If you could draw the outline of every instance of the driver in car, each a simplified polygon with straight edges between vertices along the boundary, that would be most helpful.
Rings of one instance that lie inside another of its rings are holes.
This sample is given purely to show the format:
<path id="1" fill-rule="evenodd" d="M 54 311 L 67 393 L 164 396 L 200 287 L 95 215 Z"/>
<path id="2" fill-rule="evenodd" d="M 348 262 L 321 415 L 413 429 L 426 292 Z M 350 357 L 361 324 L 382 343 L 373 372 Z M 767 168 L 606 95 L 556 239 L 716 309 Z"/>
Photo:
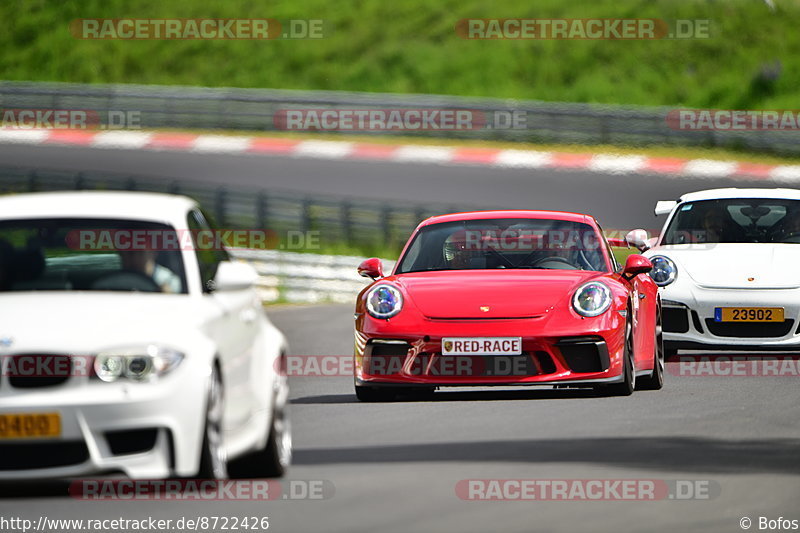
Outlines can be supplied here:
<path id="1" fill-rule="evenodd" d="M 159 286 L 162 292 L 169 293 L 181 293 L 181 283 L 180 278 L 169 269 L 161 265 L 156 262 L 156 252 L 151 250 L 136 250 L 134 251 L 120 251 L 119 253 L 122 263 L 122 269 L 131 271 L 138 272 L 152 278 L 155 283 Z"/>
<path id="2" fill-rule="evenodd" d="M 444 258 L 448 267 L 454 269 L 467 269 L 471 267 L 471 259 L 474 255 L 474 250 L 471 250 L 468 244 L 467 232 L 463 229 L 452 234 L 446 239 L 443 250 Z"/>
<path id="3" fill-rule="evenodd" d="M 773 236 L 773 242 L 800 243 L 800 210 L 795 210 L 786 214 L 779 227 Z"/>
<path id="4" fill-rule="evenodd" d="M 741 242 L 745 236 L 743 228 L 735 222 L 724 208 L 716 206 L 709 206 L 702 215 L 699 231 L 693 232 L 694 242 L 701 243 L 728 243 Z"/>

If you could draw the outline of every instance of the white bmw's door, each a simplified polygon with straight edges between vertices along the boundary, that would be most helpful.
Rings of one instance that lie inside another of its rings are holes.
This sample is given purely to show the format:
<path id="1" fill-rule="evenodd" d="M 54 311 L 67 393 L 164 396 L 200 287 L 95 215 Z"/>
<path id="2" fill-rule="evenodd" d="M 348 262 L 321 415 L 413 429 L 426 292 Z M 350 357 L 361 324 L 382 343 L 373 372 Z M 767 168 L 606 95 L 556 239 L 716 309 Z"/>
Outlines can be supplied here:
<path id="1" fill-rule="evenodd" d="M 209 333 L 218 347 L 223 369 L 223 383 L 225 390 L 225 414 L 224 423 L 226 432 L 239 430 L 247 424 L 254 411 L 254 400 L 249 388 L 252 347 L 256 338 L 258 311 L 255 306 L 258 302 L 252 290 L 214 290 L 213 283 L 220 262 L 229 260 L 228 254 L 222 249 L 201 249 L 195 251 L 199 264 L 201 280 L 204 286 L 204 296 L 219 313 L 218 317 L 209 328 Z M 189 217 L 189 227 L 194 232 L 212 231 L 200 211 L 193 211 Z"/>

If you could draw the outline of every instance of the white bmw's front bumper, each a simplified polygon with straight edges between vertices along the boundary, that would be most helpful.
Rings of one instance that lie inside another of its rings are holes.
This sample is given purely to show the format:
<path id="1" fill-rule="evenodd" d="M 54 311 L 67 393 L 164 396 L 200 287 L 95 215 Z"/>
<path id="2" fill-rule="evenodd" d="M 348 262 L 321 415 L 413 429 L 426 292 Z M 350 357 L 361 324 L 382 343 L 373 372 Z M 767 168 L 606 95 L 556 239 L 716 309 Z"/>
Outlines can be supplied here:
<path id="1" fill-rule="evenodd" d="M 661 289 L 664 323 L 664 341 L 667 348 L 718 350 L 729 349 L 800 350 L 800 336 L 798 332 L 798 319 L 800 315 L 800 289 L 714 289 L 699 287 L 685 280 L 681 283 L 676 282 Z M 779 307 L 784 309 L 784 323 L 724 323 L 715 321 L 715 309 L 719 307 Z"/>
<path id="2" fill-rule="evenodd" d="M 84 476 L 111 473 L 122 473 L 131 478 L 163 478 L 171 475 L 190 476 L 196 474 L 204 426 L 209 371 L 208 367 L 187 357 L 171 374 L 149 383 L 137 383 L 125 380 L 109 383 L 85 376 L 71 376 L 62 384 L 46 387 L 14 388 L 5 372 L 0 377 L 0 414 L 37 413 L 59 413 L 61 422 L 60 436 L 52 438 L 0 440 L 0 453 L 6 456 L 0 464 L 0 480 Z M 108 434 L 114 432 L 155 430 L 155 439 L 150 448 L 123 453 L 114 453 Z M 19 461 L 13 461 L 14 454 L 19 454 Z"/>

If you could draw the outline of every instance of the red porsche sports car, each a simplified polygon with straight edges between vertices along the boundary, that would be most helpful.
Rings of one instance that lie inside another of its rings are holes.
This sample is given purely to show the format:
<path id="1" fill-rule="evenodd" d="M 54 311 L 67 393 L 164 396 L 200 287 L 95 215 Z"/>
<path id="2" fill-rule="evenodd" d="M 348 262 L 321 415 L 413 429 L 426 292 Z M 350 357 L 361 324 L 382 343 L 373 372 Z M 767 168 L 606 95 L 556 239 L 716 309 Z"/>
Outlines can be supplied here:
<path id="1" fill-rule="evenodd" d="M 608 395 L 630 395 L 634 389 L 659 389 L 663 386 L 664 360 L 661 330 L 661 305 L 656 284 L 645 274 L 653 267 L 648 259 L 638 254 L 630 255 L 622 268 L 612 254 L 609 241 L 622 246 L 624 241 L 606 239 L 595 218 L 583 214 L 528 210 L 460 213 L 432 217 L 422 222 L 409 239 L 392 273 L 385 277 L 379 258 L 366 259 L 359 267 L 359 273 L 375 280 L 358 295 L 355 316 L 355 392 L 360 401 L 383 401 L 406 395 L 428 394 L 443 386 L 548 385 L 559 387 L 592 387 Z"/>

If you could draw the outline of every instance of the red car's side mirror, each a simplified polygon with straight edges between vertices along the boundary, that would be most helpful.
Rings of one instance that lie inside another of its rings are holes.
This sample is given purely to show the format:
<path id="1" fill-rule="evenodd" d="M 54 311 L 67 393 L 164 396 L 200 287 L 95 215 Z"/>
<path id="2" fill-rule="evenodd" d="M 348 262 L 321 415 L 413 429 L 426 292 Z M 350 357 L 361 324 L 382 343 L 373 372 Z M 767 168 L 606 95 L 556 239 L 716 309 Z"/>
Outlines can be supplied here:
<path id="1" fill-rule="evenodd" d="M 383 277 L 383 269 L 381 260 L 377 258 L 370 258 L 363 261 L 358 267 L 358 274 L 363 277 L 368 277 L 374 279 Z"/>
<path id="2" fill-rule="evenodd" d="M 639 274 L 646 273 L 653 269 L 653 265 L 649 259 L 639 254 L 633 254 L 627 257 L 622 274 L 625 277 L 629 279 L 634 277 Z"/>

